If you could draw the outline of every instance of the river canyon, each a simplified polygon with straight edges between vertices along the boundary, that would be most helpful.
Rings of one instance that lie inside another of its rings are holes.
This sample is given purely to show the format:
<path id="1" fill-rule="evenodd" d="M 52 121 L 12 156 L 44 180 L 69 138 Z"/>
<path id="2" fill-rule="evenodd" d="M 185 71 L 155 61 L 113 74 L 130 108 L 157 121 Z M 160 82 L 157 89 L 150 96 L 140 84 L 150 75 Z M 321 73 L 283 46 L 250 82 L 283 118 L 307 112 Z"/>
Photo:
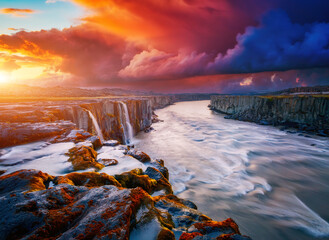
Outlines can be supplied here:
<path id="1" fill-rule="evenodd" d="M 225 115 L 212 111 L 207 108 L 209 101 L 199 101 L 195 102 L 181 102 L 156 112 L 164 122 L 153 124 L 155 130 L 149 133 L 141 133 L 137 135 L 135 145 L 155 157 L 166 159 L 166 164 L 171 174 L 171 181 L 175 193 L 180 197 L 193 200 L 198 206 L 201 211 L 211 217 L 231 217 L 237 221 L 242 232 L 257 240 L 268 239 L 329 239 L 329 212 L 327 206 L 327 200 L 329 196 L 328 182 L 329 178 L 329 142 L 327 138 L 304 134 L 290 133 L 271 126 L 259 125 L 255 123 L 243 122 L 224 118 Z"/>
<path id="2" fill-rule="evenodd" d="M 62 239 L 69 235 L 79 239 L 80 234 L 101 238 L 101 231 L 114 231 L 111 236 L 121 239 L 193 239 L 199 236 L 207 237 L 222 236 L 218 239 L 250 239 L 240 235 L 240 231 L 255 240 L 270 239 L 329 239 L 329 212 L 325 206 L 329 196 L 328 179 L 329 143 L 328 138 L 304 132 L 288 131 L 275 127 L 228 119 L 222 114 L 208 108 L 209 101 L 175 102 L 173 97 L 160 96 L 156 97 L 126 97 L 106 99 L 90 99 L 28 103 L 1 104 L 1 135 L 0 170 L 3 174 L 0 183 L 0 192 L 3 197 L 2 210 L 8 220 L 25 227 L 21 229 L 4 228 L 2 234 L 7 237 L 27 235 L 39 239 L 46 234 Z M 128 202 L 123 205 L 132 209 L 128 215 L 120 208 L 119 215 L 127 216 L 119 221 L 117 214 L 101 218 L 115 222 L 110 226 L 97 217 L 103 210 L 113 212 L 113 205 L 125 199 L 131 199 L 132 205 Z M 40 216 L 46 212 L 45 219 L 53 219 L 52 208 L 59 209 L 55 214 L 72 220 L 74 225 L 55 221 L 46 224 L 63 226 L 52 232 L 40 222 Z M 33 213 L 36 227 L 26 226 L 29 217 L 24 211 Z M 31 183 L 26 186 L 17 179 L 22 179 Z M 20 202 L 19 206 L 14 204 L 11 197 Z M 117 221 L 126 222 L 126 227 L 121 226 Z M 62 210 L 73 205 L 75 210 Z M 97 202 L 96 207 L 92 207 L 91 200 Z M 35 187 L 36 180 L 42 184 Z M 108 190 L 114 194 L 107 197 Z M 25 195 L 28 200 L 19 200 Z M 56 203 L 64 198 L 64 203 Z M 35 203 L 33 199 L 43 199 Z M 43 197 L 50 195 L 52 200 Z M 87 206 L 83 199 L 89 200 Z M 24 209 L 17 212 L 17 207 Z M 232 221 L 232 217 L 240 228 Z"/>

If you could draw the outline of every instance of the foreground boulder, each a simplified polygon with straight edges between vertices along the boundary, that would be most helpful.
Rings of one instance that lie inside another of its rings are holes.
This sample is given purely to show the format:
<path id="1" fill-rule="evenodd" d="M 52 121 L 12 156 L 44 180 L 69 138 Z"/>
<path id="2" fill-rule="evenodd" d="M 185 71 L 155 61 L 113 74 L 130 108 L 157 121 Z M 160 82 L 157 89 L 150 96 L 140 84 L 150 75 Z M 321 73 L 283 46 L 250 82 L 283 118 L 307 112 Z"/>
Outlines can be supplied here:
<path id="1" fill-rule="evenodd" d="M 10 174 L 6 175 L 0 177 L 0 194 L 5 194 L 14 191 L 25 192 L 23 193 L 30 192 L 44 190 L 48 187 L 49 183 L 54 177 L 46 173 L 40 172 L 42 171 L 32 170 L 21 170 Z"/>
<path id="2" fill-rule="evenodd" d="M 152 197 L 143 189 L 150 190 L 157 185 L 157 179 L 166 179 L 160 171 L 155 171 L 150 168 L 145 173 L 139 169 L 113 177 L 103 173 L 90 172 L 80 173 L 71 173 L 63 176 L 53 177 L 45 173 L 34 170 L 23 170 L 0 177 L 0 211 L 2 215 L 0 219 L 0 235 L 2 239 L 78 239 L 159 240 L 190 239 L 215 239 L 235 239 L 245 240 L 250 239 L 240 235 L 238 227 L 232 219 L 221 222 L 215 222 L 197 210 L 195 204 L 189 201 L 181 199 L 172 194 Z"/>

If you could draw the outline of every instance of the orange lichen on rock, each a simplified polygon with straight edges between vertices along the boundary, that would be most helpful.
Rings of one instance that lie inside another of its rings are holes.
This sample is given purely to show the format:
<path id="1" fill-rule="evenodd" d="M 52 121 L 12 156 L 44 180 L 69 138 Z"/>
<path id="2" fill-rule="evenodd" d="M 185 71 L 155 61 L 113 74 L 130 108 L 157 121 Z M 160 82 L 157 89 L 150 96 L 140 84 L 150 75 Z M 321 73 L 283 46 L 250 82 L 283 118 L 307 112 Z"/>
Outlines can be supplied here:
<path id="1" fill-rule="evenodd" d="M 54 180 L 56 184 L 68 184 L 77 186 L 94 187 L 98 187 L 106 185 L 113 185 L 121 188 L 121 184 L 112 176 L 106 174 L 106 173 L 89 172 L 85 172 L 83 173 L 70 173 L 66 175 L 57 177 Z"/>
<path id="2" fill-rule="evenodd" d="M 233 240 L 235 239 L 231 237 L 236 234 L 233 233 L 231 234 L 224 234 L 216 238 L 216 240 Z"/>
<path id="3" fill-rule="evenodd" d="M 72 162 L 73 168 L 75 171 L 79 170 L 83 170 L 91 168 L 93 168 L 96 170 L 100 170 L 105 167 L 104 165 L 99 163 L 96 161 L 97 153 L 93 148 L 86 146 L 82 146 L 78 147 L 75 147 L 71 148 L 67 154 L 69 157 L 68 162 Z"/>
<path id="4" fill-rule="evenodd" d="M 241 234 L 240 233 L 238 226 L 234 221 L 233 219 L 229 218 L 225 220 L 220 222 L 214 221 L 208 221 L 200 223 L 195 223 L 193 226 L 200 232 L 204 234 L 205 234 L 209 231 L 211 231 L 217 229 L 227 229 L 232 231 L 237 234 Z"/>
<path id="5" fill-rule="evenodd" d="M 125 153 L 128 155 L 138 160 L 143 163 L 150 162 L 151 160 L 150 156 L 147 154 L 141 151 L 131 150 L 129 150 Z"/>
<path id="6" fill-rule="evenodd" d="M 61 234 L 63 230 L 63 229 L 67 228 L 67 226 L 80 216 L 81 216 L 84 210 L 85 210 L 85 206 L 82 205 L 73 207 L 74 202 L 73 202 L 69 204 L 63 207 L 64 206 L 57 206 L 61 208 L 57 209 L 51 209 L 49 210 L 45 219 L 45 225 L 38 229 L 29 239 L 57 239 Z M 53 238 L 49 237 L 52 236 Z"/>
<path id="7" fill-rule="evenodd" d="M 99 229 L 103 228 L 105 224 L 99 221 L 97 221 L 93 220 L 91 223 L 87 224 L 85 232 L 78 235 L 75 239 L 79 240 L 92 239 L 96 236 L 100 235 L 99 233 Z"/>
<path id="8" fill-rule="evenodd" d="M 119 164 L 118 163 L 118 160 L 114 159 L 100 159 L 100 161 L 99 159 L 100 163 L 106 166 L 110 166 Z"/>
<path id="9" fill-rule="evenodd" d="M 197 236 L 202 236 L 202 234 L 198 232 L 189 233 L 183 232 L 179 239 L 180 240 L 192 240 Z"/>
<path id="10" fill-rule="evenodd" d="M 141 169 L 132 169 L 134 170 L 117 175 L 114 176 L 117 181 L 123 186 L 121 187 L 129 188 L 133 188 L 140 187 L 146 191 L 148 193 L 152 193 L 155 189 L 157 185 L 157 181 L 153 179 L 152 179 L 147 175 L 143 175 L 143 170 Z"/>
<path id="11" fill-rule="evenodd" d="M 157 191 L 159 191 L 164 190 L 165 194 L 172 194 L 173 192 L 172 187 L 167 178 L 157 169 L 152 167 L 148 167 L 145 172 L 144 174 L 148 175 L 151 179 L 155 179 L 157 183 L 154 190 Z"/>
<path id="12" fill-rule="evenodd" d="M 2 190 L 9 191 L 15 189 L 21 188 L 25 190 L 24 192 L 31 192 L 35 191 L 44 190 L 46 189 L 48 184 L 54 177 L 46 173 L 40 172 L 42 171 L 32 170 L 21 170 L 16 172 L 5 175 L 0 177 L 0 193 Z"/>
<path id="13" fill-rule="evenodd" d="M 157 240 L 175 240 L 175 236 L 173 232 L 170 230 L 166 228 L 162 228 L 157 237 Z"/>

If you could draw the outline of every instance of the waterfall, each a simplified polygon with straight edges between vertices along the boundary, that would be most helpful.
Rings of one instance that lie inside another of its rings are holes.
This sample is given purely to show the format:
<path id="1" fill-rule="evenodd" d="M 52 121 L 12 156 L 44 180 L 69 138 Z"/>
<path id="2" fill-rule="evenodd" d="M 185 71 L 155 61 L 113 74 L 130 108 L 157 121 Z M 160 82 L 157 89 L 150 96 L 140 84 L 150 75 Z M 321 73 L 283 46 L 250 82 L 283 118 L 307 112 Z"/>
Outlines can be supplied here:
<path id="1" fill-rule="evenodd" d="M 89 114 L 90 118 L 91 118 L 96 131 L 97 135 L 100 139 L 102 143 L 105 141 L 100 127 L 95 117 L 92 113 L 91 111 L 87 110 Z"/>
<path id="2" fill-rule="evenodd" d="M 131 143 L 133 136 L 133 129 L 131 125 L 128 110 L 127 105 L 123 102 L 120 101 L 119 103 L 120 109 L 120 118 L 121 122 L 124 132 L 124 140 L 125 144 L 127 144 Z"/>

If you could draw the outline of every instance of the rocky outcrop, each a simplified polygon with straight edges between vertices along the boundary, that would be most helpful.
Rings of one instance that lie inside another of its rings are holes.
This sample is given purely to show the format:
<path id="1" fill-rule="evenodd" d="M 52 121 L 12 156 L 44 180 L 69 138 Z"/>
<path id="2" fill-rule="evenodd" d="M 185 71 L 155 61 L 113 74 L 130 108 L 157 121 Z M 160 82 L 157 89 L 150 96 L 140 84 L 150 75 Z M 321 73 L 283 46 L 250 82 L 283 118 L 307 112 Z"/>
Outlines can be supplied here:
<path id="1" fill-rule="evenodd" d="M 4 239 L 139 239 L 173 240 L 178 239 L 236 239 L 247 240 L 251 238 L 240 235 L 238 227 L 234 221 L 230 219 L 221 222 L 217 222 L 212 220 L 198 211 L 193 203 L 170 194 L 153 197 L 148 193 L 152 193 L 152 187 L 156 186 L 158 175 L 148 171 L 144 173 L 140 168 L 128 173 L 124 173 L 113 177 L 103 173 L 88 172 L 82 173 L 72 173 L 62 176 L 54 177 L 42 172 L 34 170 L 24 170 L 0 177 L 0 209 L 2 216 L 0 220 L 0 236 Z"/>
<path id="2" fill-rule="evenodd" d="M 259 124 L 282 125 L 289 127 L 294 127 L 306 131 L 311 131 L 323 136 L 329 136 L 329 96 L 296 96 L 212 96 L 210 107 L 213 110 L 223 113 L 228 114 L 226 118 L 259 123 Z"/>
<path id="3" fill-rule="evenodd" d="M 52 142 L 75 141 L 83 141 L 92 135 L 76 131 L 81 130 L 93 134 L 105 139 L 115 139 L 126 144 L 128 138 L 145 129 L 149 128 L 152 123 L 152 115 L 154 109 L 164 107 L 173 102 L 171 97 L 163 96 L 155 97 L 116 98 L 76 100 L 58 101 L 44 101 L 31 104 L 27 103 L 0 105 L 0 148 L 42 140 L 49 140 Z"/>
<path id="4" fill-rule="evenodd" d="M 74 171 L 83 170 L 90 169 L 88 168 L 93 168 L 96 170 L 100 170 L 105 167 L 104 165 L 96 161 L 97 156 L 97 152 L 92 148 L 87 146 L 78 146 L 80 147 L 75 147 L 71 148 L 67 154 L 69 157 L 68 161 L 71 162 L 73 167 Z"/>

